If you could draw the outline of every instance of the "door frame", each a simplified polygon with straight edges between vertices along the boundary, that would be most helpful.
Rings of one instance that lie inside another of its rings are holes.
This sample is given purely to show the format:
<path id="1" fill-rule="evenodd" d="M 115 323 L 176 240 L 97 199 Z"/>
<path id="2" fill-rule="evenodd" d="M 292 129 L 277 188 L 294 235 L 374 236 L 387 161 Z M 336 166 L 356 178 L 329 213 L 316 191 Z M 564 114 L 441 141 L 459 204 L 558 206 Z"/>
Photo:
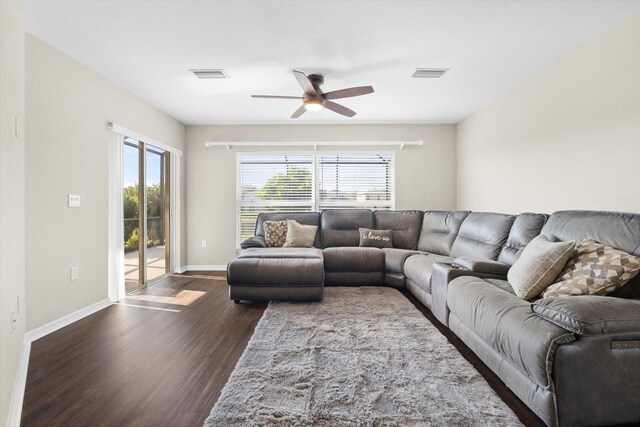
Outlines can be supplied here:
<path id="1" fill-rule="evenodd" d="M 114 302 L 126 297 L 124 276 L 123 205 L 123 170 L 122 153 L 125 135 L 141 142 L 165 150 L 168 154 L 165 159 L 168 164 L 169 203 L 168 205 L 169 221 L 165 221 L 165 227 L 169 227 L 168 239 L 170 243 L 168 273 L 179 272 L 181 264 L 180 255 L 180 193 L 180 164 L 182 156 L 181 150 L 114 123 L 108 123 L 109 133 L 108 139 L 109 175 L 108 195 L 109 203 L 108 234 L 108 296 Z M 146 246 L 146 232 L 142 240 Z M 142 210 L 146 219 L 146 209 Z"/>

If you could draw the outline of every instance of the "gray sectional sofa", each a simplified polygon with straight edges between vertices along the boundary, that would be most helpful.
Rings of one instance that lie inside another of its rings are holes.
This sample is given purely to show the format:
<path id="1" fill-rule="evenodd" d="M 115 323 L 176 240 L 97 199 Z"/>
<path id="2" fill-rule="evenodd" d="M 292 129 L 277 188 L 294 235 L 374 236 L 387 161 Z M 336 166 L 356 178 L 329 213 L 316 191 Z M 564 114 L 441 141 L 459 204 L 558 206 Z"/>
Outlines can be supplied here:
<path id="1" fill-rule="evenodd" d="M 505 276 L 526 245 L 541 232 L 556 242 L 591 239 L 640 256 L 640 214 L 582 211 L 560 211 L 550 215 L 525 213 L 517 215 L 460 211 L 374 211 L 360 210 L 325 210 L 321 213 L 265 213 L 258 217 L 255 236 L 243 242 L 244 252 L 227 266 L 230 297 L 234 300 L 321 300 L 324 285 L 384 285 L 406 289 L 432 311 L 436 318 L 463 340 L 502 380 L 505 384 L 549 426 L 583 426 L 640 423 L 640 275 L 609 296 L 585 296 L 524 301 L 516 296 Z M 262 224 L 266 220 L 294 219 L 303 224 L 319 226 L 314 248 L 266 248 Z M 393 248 L 358 247 L 360 227 L 393 231 Z"/>

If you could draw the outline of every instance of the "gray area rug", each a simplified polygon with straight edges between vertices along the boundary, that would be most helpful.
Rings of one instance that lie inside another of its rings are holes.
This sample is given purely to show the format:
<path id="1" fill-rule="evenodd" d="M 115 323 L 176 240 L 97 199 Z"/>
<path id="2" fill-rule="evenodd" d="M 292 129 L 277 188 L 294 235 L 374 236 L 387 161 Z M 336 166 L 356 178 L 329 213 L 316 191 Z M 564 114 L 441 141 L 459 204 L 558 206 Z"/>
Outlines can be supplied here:
<path id="1" fill-rule="evenodd" d="M 419 311 L 398 290 L 381 287 L 326 287 L 323 303 L 270 303 L 254 334 L 205 424 L 209 426 L 507 426 L 521 425 L 517 417 L 495 393 L 478 373 Z"/>

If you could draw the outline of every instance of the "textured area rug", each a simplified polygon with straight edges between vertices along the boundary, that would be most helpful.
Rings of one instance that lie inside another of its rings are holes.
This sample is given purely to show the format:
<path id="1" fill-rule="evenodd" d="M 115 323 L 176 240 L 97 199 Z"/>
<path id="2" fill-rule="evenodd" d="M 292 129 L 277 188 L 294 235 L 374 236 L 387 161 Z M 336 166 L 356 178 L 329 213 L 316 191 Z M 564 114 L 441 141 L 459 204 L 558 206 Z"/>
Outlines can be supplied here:
<path id="1" fill-rule="evenodd" d="M 323 303 L 270 303 L 205 425 L 210 426 L 506 426 L 521 425 L 516 416 L 476 371 L 420 312 L 396 289 L 378 287 L 326 287 Z"/>

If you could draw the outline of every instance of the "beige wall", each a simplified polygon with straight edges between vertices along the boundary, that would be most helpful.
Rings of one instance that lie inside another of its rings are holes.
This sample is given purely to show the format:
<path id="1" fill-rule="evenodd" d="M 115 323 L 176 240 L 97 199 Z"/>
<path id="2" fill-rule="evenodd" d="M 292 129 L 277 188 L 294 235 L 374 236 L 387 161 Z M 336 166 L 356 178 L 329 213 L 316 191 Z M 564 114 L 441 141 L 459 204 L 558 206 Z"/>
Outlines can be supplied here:
<path id="1" fill-rule="evenodd" d="M 27 327 L 31 329 L 108 297 L 107 275 L 108 179 L 108 135 L 107 122 L 111 121 L 165 143 L 184 149 L 185 128 L 182 124 L 147 104 L 123 89 L 31 35 L 26 36 L 26 81 L 27 147 L 26 151 L 27 171 L 26 177 L 27 199 Z M 74 210 L 67 207 L 67 194 L 80 194 L 83 206 Z M 69 281 L 70 266 L 79 266 L 79 281 Z"/>
<path id="2" fill-rule="evenodd" d="M 638 171 L 640 154 L 640 14 L 636 14 L 580 48 L 525 83 L 465 120 L 458 125 L 458 208 L 464 209 L 512 212 L 531 211 L 549 212 L 562 209 L 596 209 L 640 212 L 640 175 Z"/>
<path id="3" fill-rule="evenodd" d="M 274 126 L 187 126 L 187 265 L 216 265 L 225 264 L 235 256 L 236 228 L 236 153 L 241 149 L 235 148 L 228 152 L 226 148 L 204 148 L 204 142 L 208 140 L 227 141 L 318 141 L 337 140 L 424 140 L 425 144 L 421 147 L 406 147 L 402 150 L 384 146 L 380 151 L 396 150 L 396 209 L 454 209 L 456 201 L 456 138 L 455 125 L 292 125 Z M 243 147 L 242 151 L 262 151 L 259 147 Z M 323 151 L 341 151 L 335 147 L 323 147 Z M 201 248 L 201 240 L 208 240 L 207 248 Z M 285 151 L 284 147 L 274 147 L 270 151 Z M 342 151 L 354 151 L 358 149 L 345 147 Z M 305 151 L 304 147 L 295 147 L 294 151 Z M 372 148 L 358 148 L 362 150 L 372 150 Z"/>
<path id="4" fill-rule="evenodd" d="M 14 1 L 0 1 L 0 209 L 0 425 L 7 425 L 10 404 L 16 376 L 21 347 L 25 331 L 25 225 L 24 221 L 25 209 L 25 191 L 24 187 L 25 173 L 24 150 L 25 84 L 25 59 L 24 36 L 18 2 Z M 17 315 L 16 330 L 11 332 L 11 312 L 17 312 L 17 298 L 20 298 L 20 311 Z M 17 118 L 17 137 L 15 126 Z"/>

